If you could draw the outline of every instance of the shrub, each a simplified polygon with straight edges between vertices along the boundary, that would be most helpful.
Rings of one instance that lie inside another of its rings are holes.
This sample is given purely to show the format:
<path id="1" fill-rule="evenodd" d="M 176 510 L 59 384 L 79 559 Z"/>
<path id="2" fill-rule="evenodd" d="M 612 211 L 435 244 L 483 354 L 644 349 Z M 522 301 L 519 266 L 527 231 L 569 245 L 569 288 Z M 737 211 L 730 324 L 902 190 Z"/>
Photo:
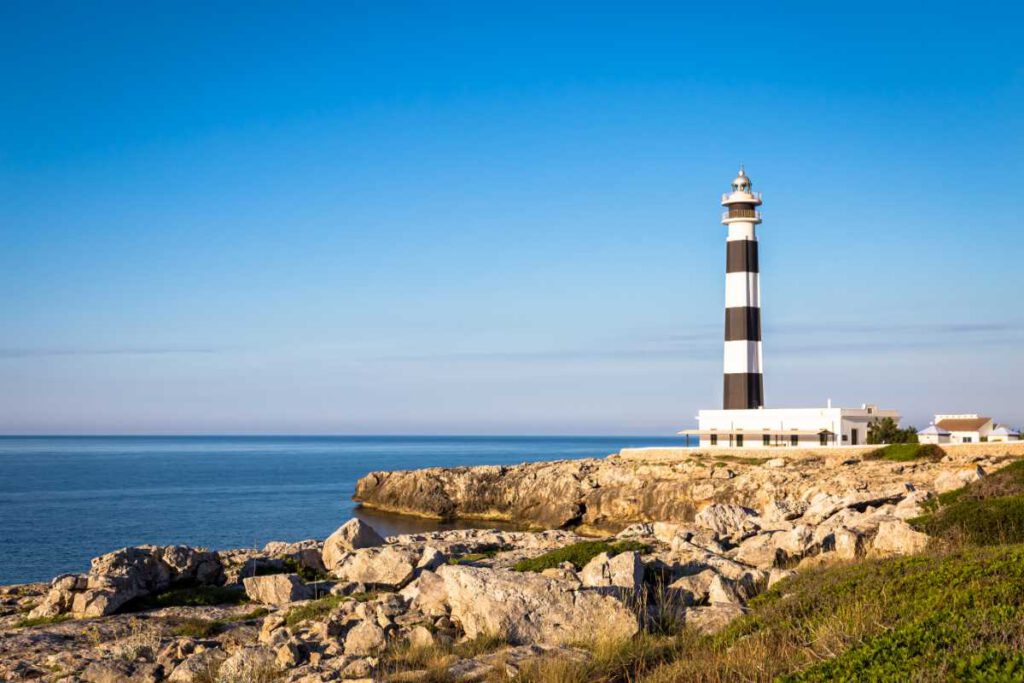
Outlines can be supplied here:
<path id="1" fill-rule="evenodd" d="M 1024 542 L 1024 496 L 1009 496 L 998 498 L 974 499 L 966 498 L 940 508 L 936 512 L 909 520 L 912 526 L 930 535 L 951 541 L 968 543 L 976 545 L 986 545 Z"/>
<path id="2" fill-rule="evenodd" d="M 279 566 L 269 565 L 258 565 L 254 571 L 254 575 L 259 576 L 282 574 L 297 574 L 304 583 L 312 583 L 330 580 L 332 577 L 328 574 L 303 565 L 295 557 L 285 556 L 278 559 L 283 563 Z"/>
<path id="3" fill-rule="evenodd" d="M 302 605 L 292 609 L 285 615 L 285 622 L 287 626 L 292 627 L 303 621 L 310 620 L 316 620 L 326 616 L 335 608 L 350 598 L 346 596 L 332 595 L 328 595 L 322 598 L 309 601 Z"/>
<path id="4" fill-rule="evenodd" d="M 650 551 L 650 546 L 634 541 L 583 541 L 568 546 L 547 552 L 539 556 L 522 560 L 516 563 L 512 568 L 516 571 L 526 571 L 537 572 L 556 567 L 565 562 L 571 563 L 577 570 L 581 569 L 595 557 L 602 553 L 607 553 L 611 556 L 630 551 L 645 553 Z"/>
<path id="5" fill-rule="evenodd" d="M 142 596 L 134 599 L 125 604 L 119 611 L 124 612 L 132 612 L 178 606 L 210 606 L 244 604 L 250 602 L 244 590 L 215 586 L 195 586 L 191 587 L 172 589 L 159 594 Z"/>
<path id="6" fill-rule="evenodd" d="M 55 616 L 43 617 L 25 617 L 15 622 L 13 628 L 27 628 L 60 623 L 69 620 L 72 616 L 69 614 L 60 614 Z"/>
<path id="7" fill-rule="evenodd" d="M 935 462 L 942 459 L 945 455 L 945 451 L 935 444 L 908 444 L 891 444 L 869 452 L 862 457 L 866 460 L 872 460 L 883 459 L 898 462 L 909 462 L 917 460 L 927 460 Z"/>
<path id="8" fill-rule="evenodd" d="M 896 421 L 890 417 L 873 420 L 868 427 L 866 440 L 869 445 L 876 444 L 909 444 L 918 442 L 916 427 L 911 427 L 900 429 Z"/>
<path id="9" fill-rule="evenodd" d="M 210 620 L 198 618 L 190 618 L 184 620 L 178 624 L 171 630 L 171 634 L 176 637 L 207 638 L 220 632 L 224 624 L 218 620 Z"/>
<path id="10" fill-rule="evenodd" d="M 675 661 L 648 672 L 643 679 L 652 683 L 686 680 L 719 681 L 776 679 L 786 681 L 1020 680 L 1024 668 L 1024 621 L 1020 616 L 1024 603 L 1024 545 L 966 548 L 949 554 L 870 560 L 853 564 L 803 572 L 752 600 L 749 613 L 715 636 L 682 635 L 685 646 Z M 603 680 L 597 675 L 585 680 Z"/>

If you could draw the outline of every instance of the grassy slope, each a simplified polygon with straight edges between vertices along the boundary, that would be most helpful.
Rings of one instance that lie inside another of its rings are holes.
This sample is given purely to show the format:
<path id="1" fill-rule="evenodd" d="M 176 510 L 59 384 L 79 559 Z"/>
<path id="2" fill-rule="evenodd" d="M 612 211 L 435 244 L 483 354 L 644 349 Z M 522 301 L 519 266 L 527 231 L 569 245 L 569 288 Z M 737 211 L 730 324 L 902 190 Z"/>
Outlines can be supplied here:
<path id="1" fill-rule="evenodd" d="M 945 547 L 917 557 L 874 560 L 802 573 L 753 601 L 750 613 L 716 637 L 696 638 L 681 646 L 676 661 L 650 671 L 650 681 L 698 680 L 870 681 L 939 680 L 974 681 L 1024 680 L 1024 512 L 1024 461 L 1018 461 L 971 485 L 942 495 L 916 524 L 946 541 Z"/>
<path id="2" fill-rule="evenodd" d="M 750 613 L 714 637 L 685 632 L 674 636 L 643 636 L 627 643 L 594 646 L 595 662 L 582 665 L 564 661 L 550 662 L 522 674 L 521 681 L 648 681 L 654 683 L 685 681 L 1024 681 L 1024 538 L 1012 534 L 1024 496 L 1024 461 L 1019 461 L 965 488 L 943 495 L 919 523 L 939 532 L 945 543 L 918 557 L 878 559 L 802 572 L 752 601 Z"/>

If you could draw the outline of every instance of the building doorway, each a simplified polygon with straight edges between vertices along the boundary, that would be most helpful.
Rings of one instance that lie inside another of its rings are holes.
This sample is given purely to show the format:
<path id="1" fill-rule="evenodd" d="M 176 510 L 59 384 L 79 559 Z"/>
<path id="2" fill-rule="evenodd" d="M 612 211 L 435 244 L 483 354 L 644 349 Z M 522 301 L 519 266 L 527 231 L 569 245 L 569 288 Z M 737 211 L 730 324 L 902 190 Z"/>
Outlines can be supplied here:
<path id="1" fill-rule="evenodd" d="M 859 444 L 859 438 L 858 429 L 855 428 L 851 429 L 851 433 L 850 437 L 851 445 L 855 446 Z"/>

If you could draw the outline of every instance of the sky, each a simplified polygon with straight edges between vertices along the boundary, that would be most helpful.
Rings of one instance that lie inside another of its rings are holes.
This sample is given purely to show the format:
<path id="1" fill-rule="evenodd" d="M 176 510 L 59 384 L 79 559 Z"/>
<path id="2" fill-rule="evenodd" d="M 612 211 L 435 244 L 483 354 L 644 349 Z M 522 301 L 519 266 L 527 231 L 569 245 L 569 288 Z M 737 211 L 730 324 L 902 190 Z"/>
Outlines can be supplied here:
<path id="1" fill-rule="evenodd" d="M 721 406 L 725 247 L 719 201 L 741 162 L 764 198 L 760 243 L 767 407 L 879 404 L 921 428 L 935 412 L 979 412 L 1011 425 L 1024 425 L 1024 325 L 1020 204 L 1024 151 L 1024 63 L 1019 46 L 1024 4 L 1002 2 L 721 3 L 75 2 L 0 2 L 0 423 L 0 434 L 670 434 L 695 424 L 696 410 Z"/>

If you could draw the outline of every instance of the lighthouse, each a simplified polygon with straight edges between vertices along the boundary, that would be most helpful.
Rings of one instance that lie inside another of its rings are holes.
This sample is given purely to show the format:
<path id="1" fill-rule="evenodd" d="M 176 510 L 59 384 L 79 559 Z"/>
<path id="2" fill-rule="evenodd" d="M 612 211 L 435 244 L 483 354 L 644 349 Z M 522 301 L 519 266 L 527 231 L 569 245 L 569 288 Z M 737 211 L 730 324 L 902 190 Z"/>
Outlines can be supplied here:
<path id="1" fill-rule="evenodd" d="M 726 209 L 722 216 L 722 222 L 728 228 L 727 241 L 724 348 L 724 376 L 723 409 L 761 409 L 764 405 L 758 252 L 756 226 L 762 222 L 758 208 L 762 203 L 761 194 L 754 192 L 749 178 L 741 167 L 731 186 L 731 193 L 723 194 L 721 203 Z"/>
<path id="2" fill-rule="evenodd" d="M 889 418 L 898 423 L 901 415 L 897 411 L 880 409 L 875 405 L 866 403 L 857 408 L 833 407 L 830 400 L 818 408 L 765 408 L 762 369 L 762 345 L 757 227 L 761 222 L 761 194 L 753 191 L 751 181 L 742 166 L 728 193 L 722 195 L 722 222 L 727 228 L 723 409 L 699 409 L 697 429 L 684 429 L 678 434 L 699 437 L 699 448 L 725 448 L 791 449 L 816 447 L 857 446 L 863 443 L 873 421 Z"/>

